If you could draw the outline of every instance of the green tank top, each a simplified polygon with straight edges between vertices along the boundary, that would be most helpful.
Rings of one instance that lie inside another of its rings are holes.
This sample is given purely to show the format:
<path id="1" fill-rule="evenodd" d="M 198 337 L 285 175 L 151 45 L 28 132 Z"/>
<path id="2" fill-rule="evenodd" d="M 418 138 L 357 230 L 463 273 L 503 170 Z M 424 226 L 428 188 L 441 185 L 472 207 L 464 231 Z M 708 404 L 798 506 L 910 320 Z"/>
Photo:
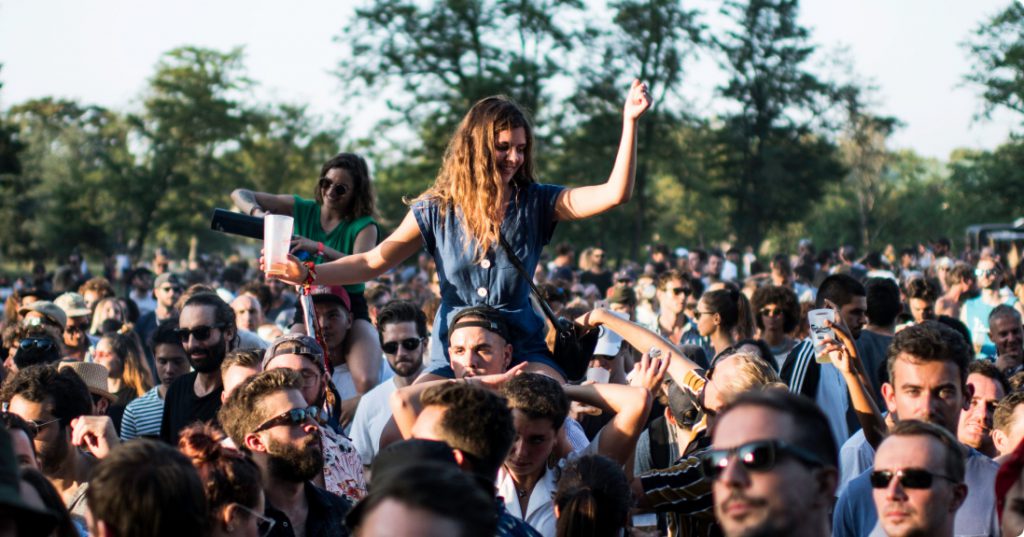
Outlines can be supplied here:
<path id="1" fill-rule="evenodd" d="M 381 238 L 381 229 L 371 216 L 364 216 L 350 222 L 342 221 L 329 233 L 325 233 L 320 224 L 321 208 L 315 201 L 294 196 L 293 212 L 294 224 L 294 233 L 303 237 L 319 242 L 323 242 L 326 246 L 346 254 L 351 254 L 356 236 L 365 228 L 371 224 L 377 228 L 377 243 Z M 358 284 L 344 286 L 349 293 L 363 293 L 366 284 Z"/>

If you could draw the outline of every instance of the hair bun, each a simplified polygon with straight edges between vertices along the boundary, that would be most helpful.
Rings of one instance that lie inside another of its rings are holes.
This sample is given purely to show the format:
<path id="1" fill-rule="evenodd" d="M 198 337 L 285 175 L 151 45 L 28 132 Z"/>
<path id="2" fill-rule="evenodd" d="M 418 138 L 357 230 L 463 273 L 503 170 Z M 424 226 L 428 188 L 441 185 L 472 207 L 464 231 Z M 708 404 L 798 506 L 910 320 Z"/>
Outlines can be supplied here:
<path id="1" fill-rule="evenodd" d="M 223 447 L 220 443 L 225 436 L 223 432 L 208 424 L 196 424 L 183 429 L 179 441 L 179 450 L 195 463 L 202 463 L 211 462 L 229 455 L 228 448 Z"/>

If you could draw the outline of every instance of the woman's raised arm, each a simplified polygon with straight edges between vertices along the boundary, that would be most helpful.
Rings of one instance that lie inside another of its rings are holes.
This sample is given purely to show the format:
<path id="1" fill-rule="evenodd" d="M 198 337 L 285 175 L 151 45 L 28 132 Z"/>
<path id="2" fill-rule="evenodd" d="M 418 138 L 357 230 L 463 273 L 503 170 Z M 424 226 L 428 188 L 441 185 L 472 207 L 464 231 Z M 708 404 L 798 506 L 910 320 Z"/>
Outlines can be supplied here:
<path id="1" fill-rule="evenodd" d="M 623 128 L 620 144 L 613 169 L 607 181 L 603 184 L 565 189 L 559 196 L 556 202 L 556 219 L 562 221 L 577 220 L 600 214 L 626 202 L 631 198 L 635 177 L 637 136 L 636 129 L 639 118 L 652 105 L 652 99 L 648 93 L 646 85 L 638 80 L 634 80 L 625 105 L 623 115 Z"/>

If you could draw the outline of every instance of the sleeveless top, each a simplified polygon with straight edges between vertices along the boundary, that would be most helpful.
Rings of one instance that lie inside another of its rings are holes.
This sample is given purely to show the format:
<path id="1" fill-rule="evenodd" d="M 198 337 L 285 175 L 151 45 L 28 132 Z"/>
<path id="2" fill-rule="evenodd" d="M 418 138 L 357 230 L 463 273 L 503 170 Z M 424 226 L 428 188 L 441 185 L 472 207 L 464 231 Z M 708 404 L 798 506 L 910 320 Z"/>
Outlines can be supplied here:
<path id="1" fill-rule="evenodd" d="M 377 227 L 378 237 L 378 243 L 381 238 L 379 225 L 369 216 L 360 217 L 352 221 L 342 221 L 329 233 L 325 233 L 320 223 L 321 207 L 314 201 L 294 196 L 293 212 L 294 224 L 293 233 L 315 241 L 322 242 L 327 246 L 345 254 L 351 254 L 355 239 L 359 232 L 370 225 Z M 363 293 L 366 284 L 345 285 L 346 290 L 350 293 Z"/>
<path id="2" fill-rule="evenodd" d="M 460 211 L 456 208 L 442 214 L 436 201 L 426 200 L 415 203 L 411 209 L 422 236 L 425 249 L 435 260 L 439 279 L 441 302 L 431 334 L 431 367 L 448 365 L 448 323 L 460 309 L 485 303 L 500 311 L 508 324 L 513 352 L 513 363 L 524 361 L 547 361 L 551 357 L 544 340 L 545 321 L 533 308 L 530 301 L 530 289 L 499 244 L 494 246 L 480 262 L 474 262 L 474 240 L 470 241 L 464 230 Z M 531 184 L 518 192 L 508 206 L 501 227 L 501 232 L 531 276 L 535 270 L 544 246 L 549 243 L 556 225 L 554 204 L 564 187 L 556 185 Z"/>

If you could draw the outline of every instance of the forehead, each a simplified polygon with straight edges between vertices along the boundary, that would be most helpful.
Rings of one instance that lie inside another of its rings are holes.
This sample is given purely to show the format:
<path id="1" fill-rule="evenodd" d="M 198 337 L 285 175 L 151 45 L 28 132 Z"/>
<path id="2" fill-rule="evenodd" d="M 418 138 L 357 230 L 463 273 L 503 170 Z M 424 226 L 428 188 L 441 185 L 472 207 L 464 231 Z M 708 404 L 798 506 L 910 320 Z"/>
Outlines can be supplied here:
<path id="1" fill-rule="evenodd" d="M 45 421 L 47 419 L 52 419 L 52 416 L 48 396 L 46 402 L 37 402 L 31 401 L 20 395 L 14 395 L 10 400 L 8 411 L 24 419 L 29 420 Z"/>
<path id="2" fill-rule="evenodd" d="M 986 270 L 991 269 L 996 267 L 993 261 L 989 259 L 983 259 L 978 262 L 977 267 L 979 269 Z"/>
<path id="3" fill-rule="evenodd" d="M 898 469 L 912 467 L 936 469 L 941 463 L 941 455 L 943 447 L 938 440 L 926 435 L 893 435 L 886 438 L 880 446 L 875 456 L 874 467 L 879 470 Z"/>
<path id="4" fill-rule="evenodd" d="M 410 321 L 404 321 L 402 322 L 385 324 L 380 338 L 385 342 L 395 341 L 414 337 L 418 337 L 418 335 L 415 322 Z"/>
<path id="5" fill-rule="evenodd" d="M 1010 314 L 1005 315 L 998 315 L 990 320 L 990 330 L 993 332 L 997 332 L 1017 330 L 1024 330 L 1020 321 L 1014 316 Z"/>
<path id="6" fill-rule="evenodd" d="M 349 184 L 349 185 L 353 183 L 353 179 L 350 173 L 346 170 L 342 168 L 332 168 L 326 173 L 325 177 L 337 183 Z"/>
<path id="7" fill-rule="evenodd" d="M 500 336 L 482 327 L 468 326 L 459 328 L 450 333 L 450 346 L 477 346 L 483 344 L 487 344 L 493 347 L 505 346 L 505 340 Z"/>
<path id="8" fill-rule="evenodd" d="M 546 418 L 530 418 L 524 412 L 519 409 L 512 409 L 514 424 L 517 433 L 521 436 L 528 436 L 549 433 L 553 433 L 555 429 L 554 425 L 550 419 Z"/>
<path id="9" fill-rule="evenodd" d="M 1002 386 L 995 380 L 979 373 L 973 373 L 968 376 L 968 384 L 974 386 L 974 398 L 979 398 L 988 401 L 994 401 L 1002 398 L 1004 394 Z"/>
<path id="10" fill-rule="evenodd" d="M 934 386 L 951 383 L 959 385 L 960 377 L 957 365 L 950 361 L 939 360 L 931 361 L 925 361 L 919 360 L 902 352 L 895 361 L 893 368 L 893 376 L 892 383 L 897 384 L 912 384 L 924 386 Z"/>
<path id="11" fill-rule="evenodd" d="M 215 322 L 215 309 L 211 306 L 193 304 L 184 307 L 180 315 L 179 324 L 182 328 L 190 328 L 198 326 L 212 326 Z"/>
<path id="12" fill-rule="evenodd" d="M 840 308 L 845 311 L 858 310 L 863 310 L 867 308 L 867 303 L 866 296 L 852 296 L 850 302 Z"/>
<path id="13" fill-rule="evenodd" d="M 785 441 L 792 441 L 794 430 L 794 424 L 791 418 L 773 409 L 759 406 L 744 405 L 730 410 L 720 417 L 714 431 L 713 440 L 713 445 L 716 449 L 731 448 L 750 442 L 760 440 L 777 439 Z"/>
<path id="14" fill-rule="evenodd" d="M 527 138 L 525 128 L 521 127 L 516 127 L 512 129 L 505 129 L 498 131 L 496 138 L 497 143 L 508 143 L 517 145 L 521 145 L 527 143 Z"/>
<path id="15" fill-rule="evenodd" d="M 109 338 L 104 337 L 99 340 L 96 344 L 96 349 L 99 350 L 99 349 L 106 350 L 111 350 L 112 346 L 111 342 Z"/>
<path id="16" fill-rule="evenodd" d="M 241 310 L 245 310 L 256 307 L 256 301 L 254 298 L 247 295 L 241 295 L 234 300 L 231 304 L 232 308 L 237 311 Z"/>
<path id="17" fill-rule="evenodd" d="M 158 359 L 165 358 L 185 357 L 186 355 L 183 347 L 178 344 L 162 343 L 156 345 L 154 349 L 154 357 Z"/>

